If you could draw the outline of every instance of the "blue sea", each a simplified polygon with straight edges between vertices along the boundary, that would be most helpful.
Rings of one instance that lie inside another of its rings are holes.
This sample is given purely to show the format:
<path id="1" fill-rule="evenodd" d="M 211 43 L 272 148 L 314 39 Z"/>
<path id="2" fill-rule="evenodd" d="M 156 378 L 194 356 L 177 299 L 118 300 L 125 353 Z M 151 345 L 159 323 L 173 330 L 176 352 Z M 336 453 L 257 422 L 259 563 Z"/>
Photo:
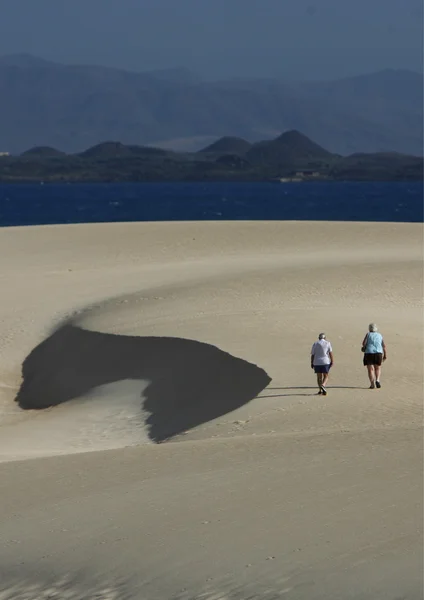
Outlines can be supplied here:
<path id="1" fill-rule="evenodd" d="M 162 183 L 78 184 L 0 184 L 0 226 L 95 222 L 207 220 L 298 220 L 415 222 L 423 222 L 423 182 L 369 183 L 218 183 Z"/>

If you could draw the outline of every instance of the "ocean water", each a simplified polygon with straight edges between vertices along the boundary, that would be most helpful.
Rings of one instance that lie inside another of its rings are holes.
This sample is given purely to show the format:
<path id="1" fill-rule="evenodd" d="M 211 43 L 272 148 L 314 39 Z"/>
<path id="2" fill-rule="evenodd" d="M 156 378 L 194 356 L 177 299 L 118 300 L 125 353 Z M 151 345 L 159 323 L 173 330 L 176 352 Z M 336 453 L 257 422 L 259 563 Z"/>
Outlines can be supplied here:
<path id="1" fill-rule="evenodd" d="M 204 183 L 38 184 L 0 184 L 0 226 L 93 222 L 158 221 L 189 220 L 295 220 L 423 222 L 423 182 L 350 183 L 346 182 L 314 183 Z"/>

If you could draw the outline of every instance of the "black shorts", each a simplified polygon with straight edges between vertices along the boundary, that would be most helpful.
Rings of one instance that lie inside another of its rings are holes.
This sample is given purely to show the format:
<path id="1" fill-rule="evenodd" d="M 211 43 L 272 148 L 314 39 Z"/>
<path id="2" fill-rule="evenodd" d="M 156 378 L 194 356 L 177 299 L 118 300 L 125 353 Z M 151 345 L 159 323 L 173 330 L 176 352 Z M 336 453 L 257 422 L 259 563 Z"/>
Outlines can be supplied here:
<path id="1" fill-rule="evenodd" d="M 383 355 L 382 353 L 365 353 L 364 355 L 363 362 L 364 366 L 371 365 L 377 366 L 381 366 L 382 365 Z"/>
<path id="2" fill-rule="evenodd" d="M 315 373 L 327 374 L 330 370 L 330 364 L 326 364 L 328 365 L 314 365 L 314 369 Z"/>

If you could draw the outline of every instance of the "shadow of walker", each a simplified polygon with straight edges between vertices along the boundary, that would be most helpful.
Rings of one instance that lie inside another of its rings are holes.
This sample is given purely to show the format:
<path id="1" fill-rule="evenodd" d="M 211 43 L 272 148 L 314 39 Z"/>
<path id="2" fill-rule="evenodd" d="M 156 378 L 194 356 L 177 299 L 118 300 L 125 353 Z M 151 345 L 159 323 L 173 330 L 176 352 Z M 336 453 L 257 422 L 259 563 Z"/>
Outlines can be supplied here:
<path id="1" fill-rule="evenodd" d="M 150 440 L 159 443 L 234 410 L 254 399 L 272 380 L 264 370 L 246 361 L 231 355 L 212 345 L 192 340 L 168 337 L 143 337 L 116 335 L 86 330 L 67 322 L 31 351 L 22 364 L 22 383 L 15 400 L 22 409 L 45 409 L 79 397 L 99 386 L 126 379 L 147 380 L 151 383 L 144 390 L 143 410 L 148 414 L 146 421 Z"/>

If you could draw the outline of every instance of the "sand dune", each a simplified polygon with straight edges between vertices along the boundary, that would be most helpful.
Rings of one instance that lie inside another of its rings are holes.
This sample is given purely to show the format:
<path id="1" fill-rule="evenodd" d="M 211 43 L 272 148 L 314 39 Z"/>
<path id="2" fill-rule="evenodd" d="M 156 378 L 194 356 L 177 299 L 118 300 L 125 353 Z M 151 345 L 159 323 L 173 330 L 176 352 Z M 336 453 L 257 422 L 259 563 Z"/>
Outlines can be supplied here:
<path id="1" fill-rule="evenodd" d="M 2 485 L 0 563 L 0 598 L 25 598 L 47 586 L 56 597 L 83 598 L 98 592 L 98 598 L 337 598 L 422 598 L 422 406 L 423 397 L 422 226 L 417 224 L 234 222 L 115 224 L 0 229 L 0 278 L 2 285 L 0 319 L 0 481 Z M 389 346 L 381 390 L 369 390 L 360 350 L 361 341 L 370 320 L 378 322 Z M 333 343 L 335 359 L 327 398 L 318 398 L 308 356 L 312 343 L 323 329 Z"/>

